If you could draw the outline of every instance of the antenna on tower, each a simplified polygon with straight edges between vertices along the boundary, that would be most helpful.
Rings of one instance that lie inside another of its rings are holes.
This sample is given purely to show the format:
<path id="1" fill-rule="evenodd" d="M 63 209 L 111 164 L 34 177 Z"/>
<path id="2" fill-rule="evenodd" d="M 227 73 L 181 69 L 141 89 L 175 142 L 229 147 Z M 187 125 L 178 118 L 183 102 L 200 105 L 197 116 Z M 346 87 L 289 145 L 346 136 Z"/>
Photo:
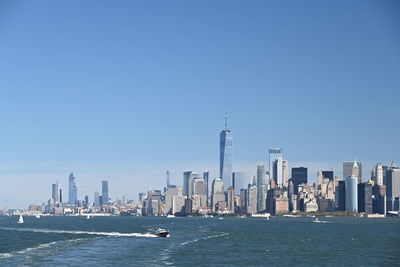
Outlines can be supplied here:
<path id="1" fill-rule="evenodd" d="M 170 185 L 170 173 L 167 169 L 166 173 L 167 177 L 167 189 Z"/>
<path id="2" fill-rule="evenodd" d="M 228 128 L 227 126 L 228 116 L 227 112 L 225 110 L 225 130 L 229 129 Z"/>

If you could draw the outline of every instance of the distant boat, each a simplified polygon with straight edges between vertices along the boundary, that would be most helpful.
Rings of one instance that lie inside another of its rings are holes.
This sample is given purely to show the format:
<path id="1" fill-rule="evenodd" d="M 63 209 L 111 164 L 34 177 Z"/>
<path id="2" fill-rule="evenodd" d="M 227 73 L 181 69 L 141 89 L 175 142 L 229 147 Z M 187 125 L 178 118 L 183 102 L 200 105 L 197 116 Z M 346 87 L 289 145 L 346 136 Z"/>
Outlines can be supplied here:
<path id="1" fill-rule="evenodd" d="M 38 213 L 37 215 L 36 213 L 35 218 L 40 219 L 40 215 Z"/>
<path id="2" fill-rule="evenodd" d="M 317 223 L 326 223 L 329 221 L 320 221 L 317 216 L 316 218 L 315 216 L 315 220 L 312 222 Z"/>
<path id="3" fill-rule="evenodd" d="M 169 214 L 165 217 L 170 218 L 175 218 L 175 215 L 171 214 Z"/>
<path id="4" fill-rule="evenodd" d="M 266 213 L 264 214 L 252 214 L 251 217 L 260 218 L 269 218 L 270 217 L 270 213 Z"/>
<path id="5" fill-rule="evenodd" d="M 91 218 L 89 214 L 88 214 L 86 218 L 86 219 L 90 219 Z"/>
<path id="6" fill-rule="evenodd" d="M 217 218 L 220 220 L 221 220 L 225 219 L 222 217 Z"/>
<path id="7" fill-rule="evenodd" d="M 156 235 L 159 237 L 167 237 L 169 235 L 169 231 L 168 231 L 165 229 L 160 228 L 156 231 Z"/>
<path id="8" fill-rule="evenodd" d="M 22 216 L 21 214 L 17 223 L 21 224 L 25 222 L 24 221 Z"/>

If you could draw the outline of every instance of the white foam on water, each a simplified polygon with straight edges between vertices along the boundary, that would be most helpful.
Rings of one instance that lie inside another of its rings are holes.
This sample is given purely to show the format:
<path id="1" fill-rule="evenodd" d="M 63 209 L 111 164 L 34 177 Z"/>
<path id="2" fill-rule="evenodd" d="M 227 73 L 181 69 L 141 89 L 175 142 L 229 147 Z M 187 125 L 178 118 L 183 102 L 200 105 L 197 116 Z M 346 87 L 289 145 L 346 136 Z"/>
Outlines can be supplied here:
<path id="1" fill-rule="evenodd" d="M 148 233 L 143 234 L 141 233 L 131 233 L 109 232 L 97 232 L 85 231 L 63 230 L 42 229 L 28 228 L 0 228 L 3 230 L 25 231 L 28 232 L 49 233 L 70 234 L 83 235 L 81 234 L 90 235 L 104 236 L 123 237 L 158 237 L 154 234 Z"/>
<path id="2" fill-rule="evenodd" d="M 219 233 L 221 234 L 212 235 L 201 238 L 190 240 L 184 242 L 179 245 L 184 246 L 191 243 L 197 242 L 203 240 L 205 240 L 213 238 L 217 238 L 222 237 L 228 235 L 228 233 Z"/>
<path id="3" fill-rule="evenodd" d="M 55 241 L 47 243 L 40 244 L 36 246 L 32 247 L 30 247 L 17 251 L 15 251 L 7 253 L 1 253 L 0 255 L 0 259 L 5 259 L 17 256 L 18 255 L 22 255 L 27 254 L 31 252 L 33 252 L 37 250 L 49 248 L 54 245 L 60 243 L 73 243 L 78 242 L 82 240 L 87 240 L 84 238 L 77 238 L 79 239 L 63 240 Z"/>

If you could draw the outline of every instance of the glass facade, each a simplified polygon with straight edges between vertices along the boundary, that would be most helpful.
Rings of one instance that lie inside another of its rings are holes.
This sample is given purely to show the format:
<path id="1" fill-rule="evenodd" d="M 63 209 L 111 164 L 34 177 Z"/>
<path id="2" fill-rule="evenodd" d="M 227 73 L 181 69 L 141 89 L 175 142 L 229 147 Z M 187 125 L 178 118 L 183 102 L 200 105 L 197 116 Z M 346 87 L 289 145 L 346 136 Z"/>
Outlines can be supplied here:
<path id="1" fill-rule="evenodd" d="M 227 188 L 232 185 L 231 176 L 232 178 L 232 134 L 230 130 L 224 129 L 226 130 L 221 131 L 220 136 L 220 178 L 223 180 L 225 188 Z"/>

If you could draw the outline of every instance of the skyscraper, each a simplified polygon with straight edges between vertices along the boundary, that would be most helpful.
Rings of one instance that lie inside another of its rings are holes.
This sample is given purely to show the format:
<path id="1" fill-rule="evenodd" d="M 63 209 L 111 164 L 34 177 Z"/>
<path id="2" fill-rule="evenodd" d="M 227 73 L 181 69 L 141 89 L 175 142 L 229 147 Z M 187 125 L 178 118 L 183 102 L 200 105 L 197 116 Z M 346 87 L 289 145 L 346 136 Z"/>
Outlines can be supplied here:
<path id="1" fill-rule="evenodd" d="M 224 185 L 223 180 L 219 178 L 218 178 L 214 180 L 212 184 L 212 190 L 211 195 L 212 193 L 211 200 L 211 207 L 213 212 L 217 211 L 216 210 L 216 206 L 218 203 L 219 202 L 225 202 Z"/>
<path id="2" fill-rule="evenodd" d="M 298 194 L 298 186 L 301 184 L 307 184 L 308 174 L 308 169 L 304 167 L 294 167 L 296 168 L 292 168 L 292 175 L 291 180 L 293 184 L 294 194 Z"/>
<path id="3" fill-rule="evenodd" d="M 227 209 L 228 209 L 230 213 L 235 213 L 235 192 L 233 187 L 231 186 L 229 186 L 227 190 Z"/>
<path id="4" fill-rule="evenodd" d="M 170 173 L 167 169 L 166 173 L 167 177 L 167 189 L 170 185 Z"/>
<path id="5" fill-rule="evenodd" d="M 52 184 L 52 199 L 53 199 L 55 203 L 59 203 L 60 201 L 59 188 L 58 181 L 54 184 Z"/>
<path id="6" fill-rule="evenodd" d="M 358 173 L 359 174 L 355 175 L 358 179 L 357 179 L 360 184 L 362 180 L 362 164 L 363 163 L 354 161 L 354 162 L 343 162 L 343 179 L 345 179 L 349 176 L 353 175 L 353 167 L 355 167 L 355 163 L 356 163 L 358 169 Z"/>
<path id="7" fill-rule="evenodd" d="M 190 177 L 190 174 L 193 172 L 191 171 L 187 171 L 183 173 L 183 195 L 185 196 L 189 196 L 189 187 L 191 183 L 191 181 L 189 181 Z"/>
<path id="8" fill-rule="evenodd" d="M 247 208 L 246 212 L 252 214 L 258 213 L 257 212 L 257 187 L 255 183 L 254 178 L 252 183 L 248 185 L 248 187 L 247 194 L 248 192 L 247 199 Z"/>
<path id="9" fill-rule="evenodd" d="M 207 197 L 206 196 L 206 185 L 204 179 L 199 176 L 198 176 L 194 178 L 192 184 L 193 182 L 193 195 L 195 195 L 199 197 L 200 202 L 200 206 L 206 206 Z"/>
<path id="10" fill-rule="evenodd" d="M 288 186 L 289 174 L 289 165 L 288 160 L 282 160 L 282 186 L 286 187 Z"/>
<path id="11" fill-rule="evenodd" d="M 173 203 L 173 198 L 178 196 L 182 196 L 182 186 L 170 185 L 167 189 L 165 196 L 165 214 L 169 214 L 172 213 Z"/>
<path id="12" fill-rule="evenodd" d="M 345 180 L 345 210 L 348 211 L 353 212 L 357 212 L 358 210 L 358 188 L 357 186 L 358 182 L 358 178 L 355 176 L 347 176 Z"/>
<path id="13" fill-rule="evenodd" d="M 245 174 L 242 172 L 233 172 L 232 175 L 232 183 L 235 190 L 235 195 L 240 195 L 240 190 L 242 189 L 246 189 L 247 187 L 247 183 L 245 178 Z"/>
<path id="14" fill-rule="evenodd" d="M 387 211 L 399 211 L 400 207 L 400 199 L 400 168 L 398 168 L 393 161 L 391 165 L 386 171 L 386 191 L 387 199 L 386 201 Z"/>
<path id="15" fill-rule="evenodd" d="M 383 179 L 384 175 L 383 173 L 383 169 L 382 165 L 378 163 L 375 167 L 374 170 L 375 170 L 374 173 L 374 177 L 372 177 L 376 184 L 380 186 L 383 185 Z"/>
<path id="16" fill-rule="evenodd" d="M 372 186 L 373 183 L 365 182 L 363 183 L 358 184 L 358 211 L 361 212 L 369 213 L 369 214 L 373 213 L 373 209 Z"/>
<path id="17" fill-rule="evenodd" d="M 273 163 L 273 178 L 277 186 L 282 187 L 284 182 L 283 179 L 284 178 L 283 171 L 283 161 L 282 157 L 278 157 Z"/>
<path id="18" fill-rule="evenodd" d="M 109 191 L 108 182 L 107 180 L 103 180 L 102 183 L 102 201 L 101 205 L 103 206 L 104 205 L 108 205 L 109 203 Z"/>
<path id="19" fill-rule="evenodd" d="M 266 207 L 266 192 L 267 186 L 265 169 L 265 165 L 260 163 L 257 167 L 257 211 L 260 212 L 265 211 Z"/>
<path id="20" fill-rule="evenodd" d="M 100 196 L 98 191 L 95 191 L 94 194 L 94 206 L 96 207 L 100 207 L 101 203 L 100 202 Z"/>
<path id="21" fill-rule="evenodd" d="M 209 193 L 209 172 L 208 170 L 204 172 L 203 173 L 203 178 L 205 182 L 206 186 L 206 198 L 207 196 L 206 204 L 208 207 L 209 203 L 209 196 L 210 198 Z"/>
<path id="22" fill-rule="evenodd" d="M 202 179 L 200 175 L 197 173 L 190 171 L 186 171 L 188 172 L 184 172 L 183 177 L 184 181 L 183 194 L 189 198 L 193 195 L 193 180 L 196 179 Z"/>
<path id="23" fill-rule="evenodd" d="M 74 205 L 77 203 L 77 187 L 75 182 L 75 178 L 72 172 L 69 176 L 69 186 L 68 203 Z"/>
<path id="24" fill-rule="evenodd" d="M 220 132 L 220 177 L 223 181 L 224 182 L 224 186 L 227 188 L 232 185 L 231 177 L 232 173 L 232 132 L 228 129 L 227 122 L 227 113 L 225 113 L 225 129 Z"/>

